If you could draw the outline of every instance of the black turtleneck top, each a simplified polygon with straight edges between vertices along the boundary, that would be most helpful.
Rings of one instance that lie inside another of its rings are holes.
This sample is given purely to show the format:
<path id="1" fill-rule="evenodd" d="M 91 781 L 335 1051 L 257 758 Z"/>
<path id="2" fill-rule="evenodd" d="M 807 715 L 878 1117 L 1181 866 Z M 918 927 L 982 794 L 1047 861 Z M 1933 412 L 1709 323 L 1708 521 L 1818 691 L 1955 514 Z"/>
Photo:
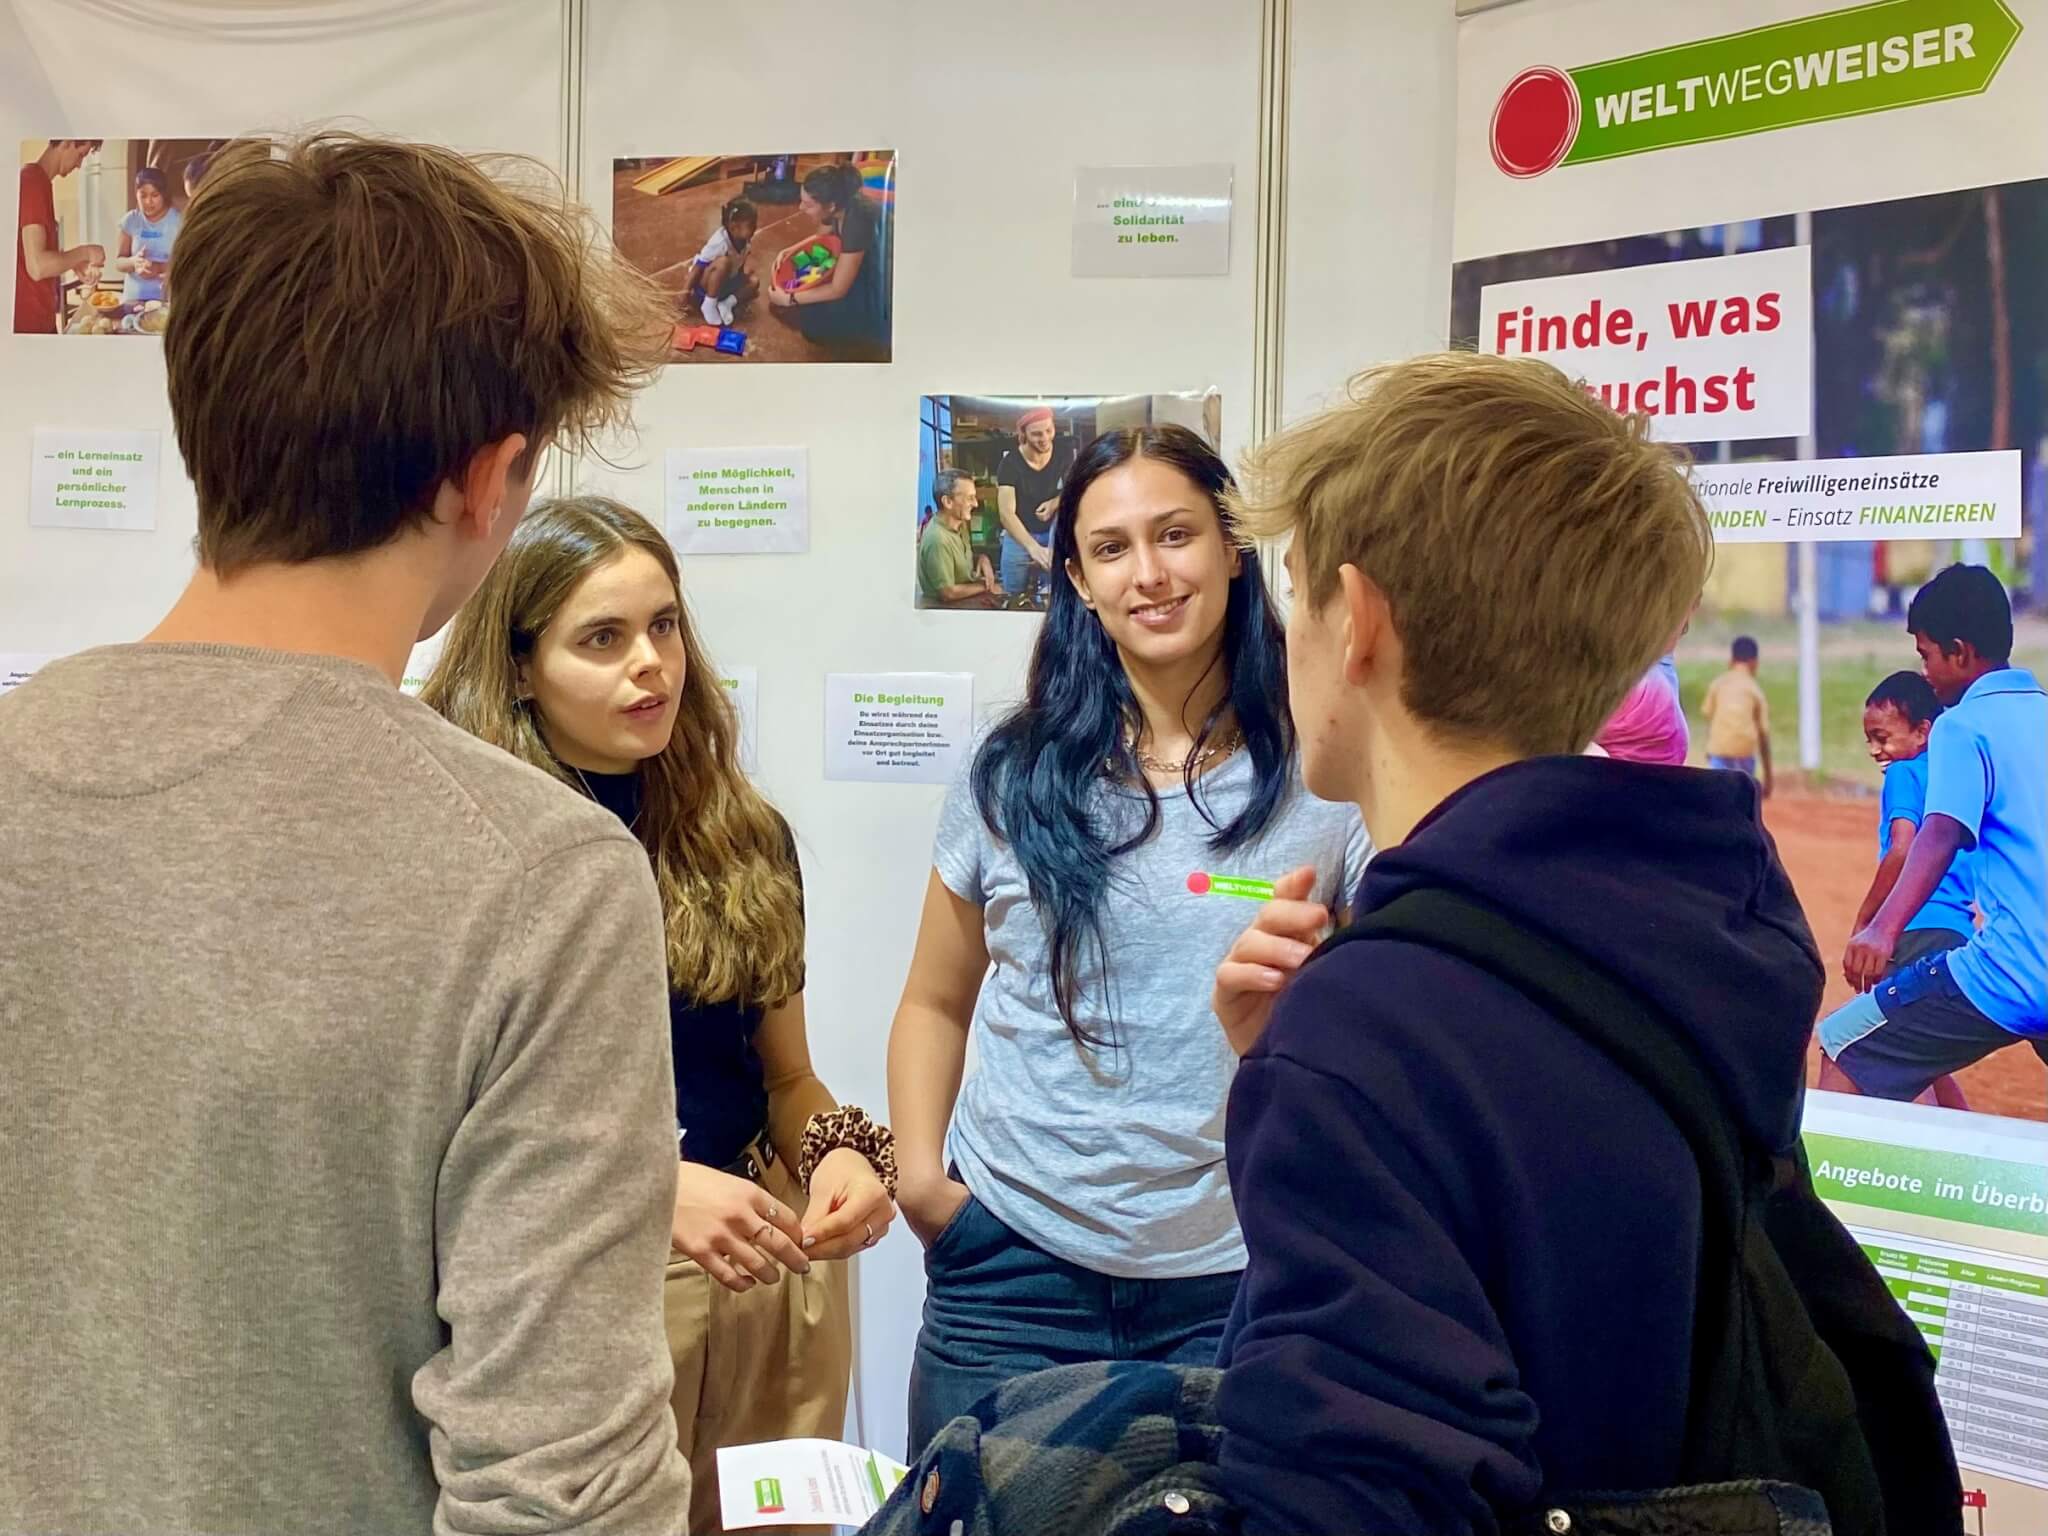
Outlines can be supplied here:
<path id="1" fill-rule="evenodd" d="M 698 1002 L 671 976 L 670 1016 L 679 1127 L 687 1133 L 680 1142 L 683 1159 L 722 1168 L 734 1163 L 749 1143 L 766 1129 L 768 1103 L 762 1065 L 752 1039 L 765 1010 L 733 999 L 707 1004 Z M 639 812 L 641 789 L 638 773 L 614 775 L 585 772 L 580 775 L 594 797 L 631 828 Z M 785 823 L 789 861 L 801 888 L 801 871 L 794 842 Z"/>

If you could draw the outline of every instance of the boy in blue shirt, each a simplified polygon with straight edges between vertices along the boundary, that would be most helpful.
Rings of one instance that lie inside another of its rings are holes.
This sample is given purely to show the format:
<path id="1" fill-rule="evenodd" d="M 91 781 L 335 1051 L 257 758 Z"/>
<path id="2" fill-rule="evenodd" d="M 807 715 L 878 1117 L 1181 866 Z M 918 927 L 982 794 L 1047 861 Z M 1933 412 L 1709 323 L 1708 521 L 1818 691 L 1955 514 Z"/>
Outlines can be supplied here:
<path id="1" fill-rule="evenodd" d="M 2048 1064 L 2048 835 L 2048 695 L 2030 672 L 2009 666 L 2013 631 L 2009 598 L 1995 576 L 1982 566 L 1956 565 L 1942 572 L 1915 596 L 1907 616 L 1928 684 L 1947 709 L 1929 735 L 1927 791 L 1921 824 L 1891 892 L 1846 948 L 1843 973 L 1863 994 L 1820 1022 L 1819 1033 L 1825 1055 L 1856 1092 L 1896 1100 L 1913 1099 L 1940 1078 L 2022 1039 Z M 1957 857 L 1974 851 L 1973 890 L 1982 924 L 1960 947 L 1908 959 L 1902 945 L 1912 920 L 1942 888 Z"/>
<path id="2" fill-rule="evenodd" d="M 1855 919 L 1858 932 L 1870 922 L 1896 885 L 1924 817 L 1930 733 L 1943 708 L 1923 675 L 1903 670 L 1886 677 L 1867 698 L 1863 718 L 1867 748 L 1884 775 L 1880 811 L 1878 867 Z M 1892 962 L 1898 967 L 1963 945 L 1975 929 L 1969 868 L 1970 854 L 1959 851 L 1933 896 L 1910 918 Z M 1945 1074 L 1933 1084 L 1933 1101 L 1951 1109 L 1969 1107 L 1953 1077 Z M 1824 1057 L 1818 1087 L 1836 1091 L 1854 1091 L 1854 1085 Z"/>
<path id="3" fill-rule="evenodd" d="M 1931 731 L 1944 711 L 1929 682 L 1918 672 L 1900 671 L 1884 679 L 1867 698 L 1863 726 L 1870 755 L 1884 769 L 1879 838 L 1880 863 L 1856 919 L 1859 931 L 1874 918 L 1897 882 L 1924 817 L 1929 763 L 1927 752 Z M 1971 853 L 1958 852 L 1933 896 L 1908 921 L 1892 962 L 1900 968 L 1922 957 L 1965 944 L 1975 930 L 1970 872 Z"/>

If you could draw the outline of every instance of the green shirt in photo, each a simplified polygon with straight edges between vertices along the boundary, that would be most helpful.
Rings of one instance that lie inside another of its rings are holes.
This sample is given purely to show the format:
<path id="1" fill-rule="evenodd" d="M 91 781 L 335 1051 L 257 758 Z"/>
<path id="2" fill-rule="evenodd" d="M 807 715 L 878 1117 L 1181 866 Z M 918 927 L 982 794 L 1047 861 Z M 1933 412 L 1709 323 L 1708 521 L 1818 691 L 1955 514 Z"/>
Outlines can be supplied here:
<path id="1" fill-rule="evenodd" d="M 973 551 L 968 531 L 964 528 L 956 532 L 948 527 L 942 517 L 934 514 L 920 537 L 918 552 L 918 580 L 921 593 L 931 600 L 941 600 L 947 587 L 970 583 L 975 580 Z"/>

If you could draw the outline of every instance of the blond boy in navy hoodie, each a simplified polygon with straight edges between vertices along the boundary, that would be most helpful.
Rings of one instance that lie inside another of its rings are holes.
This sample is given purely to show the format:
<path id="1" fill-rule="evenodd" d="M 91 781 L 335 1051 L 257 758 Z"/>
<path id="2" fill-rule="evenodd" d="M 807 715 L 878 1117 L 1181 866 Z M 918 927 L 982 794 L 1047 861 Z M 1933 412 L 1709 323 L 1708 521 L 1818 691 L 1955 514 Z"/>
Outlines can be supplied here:
<path id="1" fill-rule="evenodd" d="M 1695 1154 L 1647 1089 L 1582 1036 L 1495 976 L 1438 949 L 1383 938 L 1342 945 L 1301 968 L 1329 913 L 1276 900 L 1218 971 L 1217 1013 L 1243 1058 L 1228 1110 L 1227 1162 L 1250 1261 L 1223 1347 L 1221 1472 L 1251 1536 L 1343 1531 L 1388 1536 L 1473 1536 L 1553 1489 L 1662 1487 L 1678 1479 L 1686 1427 L 1702 1194 Z M 1377 848 L 1356 905 L 1369 914 L 1416 887 L 1446 888 L 1600 967 L 1644 997 L 1704 1065 L 1747 1140 L 1777 1149 L 1797 1143 L 1805 1036 L 1822 994 L 1822 963 L 1744 776 L 1581 756 L 1597 729 L 1686 619 L 1710 565 L 1709 524 L 1671 455 L 1546 364 L 1446 353 L 1379 370 L 1347 405 L 1269 441 L 1251 464 L 1242 526 L 1261 537 L 1290 535 L 1289 680 L 1308 788 L 1325 799 L 1357 802 Z"/>

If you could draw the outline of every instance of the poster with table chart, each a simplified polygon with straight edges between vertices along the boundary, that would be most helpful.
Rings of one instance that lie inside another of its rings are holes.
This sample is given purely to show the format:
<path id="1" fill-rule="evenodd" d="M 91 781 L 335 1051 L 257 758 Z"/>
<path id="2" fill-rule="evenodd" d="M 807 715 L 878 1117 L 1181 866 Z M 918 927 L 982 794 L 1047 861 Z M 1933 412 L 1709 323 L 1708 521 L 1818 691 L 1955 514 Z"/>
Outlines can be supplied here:
<path id="1" fill-rule="evenodd" d="M 2048 1265 L 2004 1254 L 1888 1231 L 1852 1226 L 1853 1233 L 1937 1355 L 1937 1383 L 1958 1457 L 1964 1464 L 2039 1488 L 2048 1488 Z"/>

